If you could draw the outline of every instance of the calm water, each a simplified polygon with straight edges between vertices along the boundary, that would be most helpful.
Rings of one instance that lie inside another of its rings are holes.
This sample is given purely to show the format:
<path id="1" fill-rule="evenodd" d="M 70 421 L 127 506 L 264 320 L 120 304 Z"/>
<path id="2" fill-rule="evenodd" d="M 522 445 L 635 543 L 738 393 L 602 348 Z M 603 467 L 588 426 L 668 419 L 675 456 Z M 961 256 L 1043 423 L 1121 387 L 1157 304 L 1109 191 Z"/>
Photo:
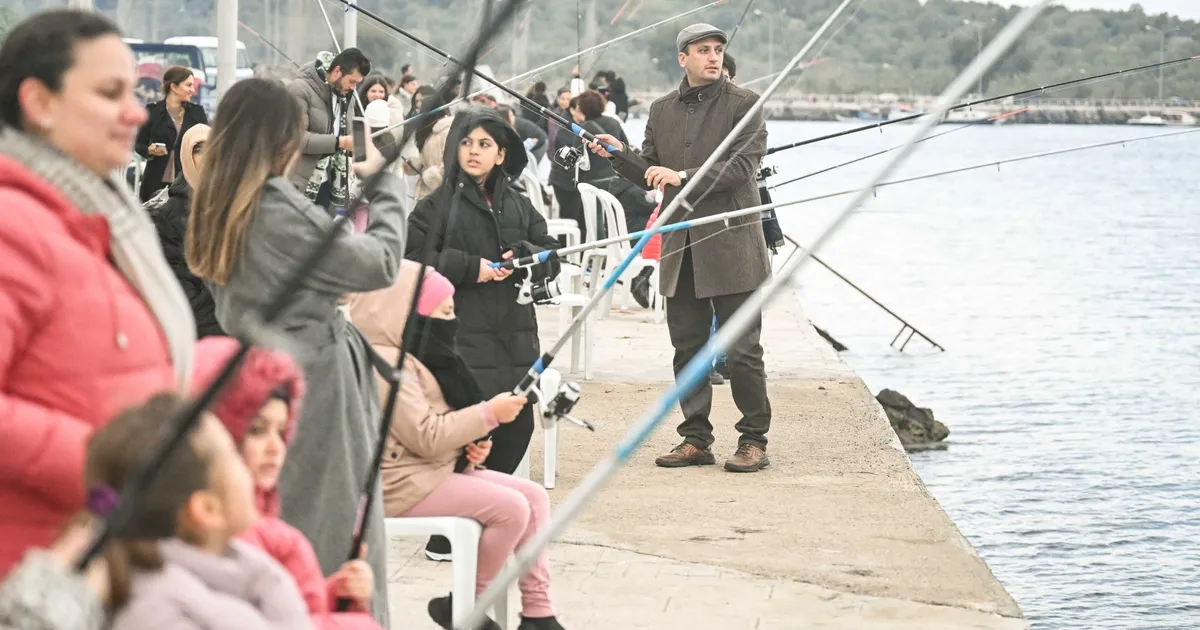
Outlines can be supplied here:
<path id="1" fill-rule="evenodd" d="M 911 456 L 921 477 L 1022 607 L 1035 629 L 1200 629 L 1200 271 L 1200 183 L 1200 138 L 1198 134 L 1062 155 L 882 189 L 820 253 L 823 259 L 945 347 L 940 354 L 915 337 L 903 355 L 887 346 L 901 325 L 814 263 L 802 270 L 802 300 L 810 318 L 852 349 L 843 354 L 874 391 L 892 387 L 932 410 L 952 429 L 949 450 Z M 1165 131 L 1143 127 L 973 126 L 924 143 L 898 175 L 915 175 L 1008 157 Z M 904 124 L 784 152 L 768 160 L 781 168 L 777 182 L 901 143 L 912 128 Z M 858 186 L 881 163 L 881 157 L 775 190 L 776 200 L 797 199 Z M 781 209 L 784 230 L 809 243 L 845 202 L 844 198 Z M 851 127 L 841 123 L 772 123 L 771 146 Z M 630 121 L 631 139 L 640 140 L 642 124 Z"/>

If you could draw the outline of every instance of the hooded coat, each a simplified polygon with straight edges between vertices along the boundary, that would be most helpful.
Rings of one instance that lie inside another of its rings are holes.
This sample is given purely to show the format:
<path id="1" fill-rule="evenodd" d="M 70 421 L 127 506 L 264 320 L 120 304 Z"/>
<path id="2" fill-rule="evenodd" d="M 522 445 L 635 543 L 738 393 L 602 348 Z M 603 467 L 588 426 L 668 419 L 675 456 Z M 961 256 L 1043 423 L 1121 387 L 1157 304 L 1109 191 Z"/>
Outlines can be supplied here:
<path id="1" fill-rule="evenodd" d="M 400 516 L 426 497 L 448 476 L 452 474 L 464 446 L 485 436 L 499 424 L 486 401 L 457 411 L 449 405 L 433 373 L 411 353 L 406 353 L 403 378 L 387 440 L 387 446 L 381 468 L 381 483 L 388 517 Z M 352 296 L 348 304 L 352 320 L 383 358 L 394 365 L 399 354 L 400 341 L 408 318 L 412 295 L 421 265 L 407 260 L 402 263 L 398 282 L 388 289 Z M 389 385 L 377 374 L 381 396 Z"/>
<path id="2" fill-rule="evenodd" d="M 488 397 L 514 388 L 541 354 L 535 309 L 532 304 L 521 305 L 516 302 L 524 272 L 518 271 L 504 281 L 477 283 L 481 259 L 500 261 L 505 250 L 516 249 L 518 255 L 527 255 L 559 246 L 557 240 L 548 235 L 545 219 L 533 208 L 532 203 L 509 185 L 526 167 L 528 157 L 515 130 L 493 109 L 470 108 L 456 116 L 450 130 L 444 157 L 444 180 L 439 188 L 418 203 L 409 219 L 406 257 L 419 262 L 428 243 L 436 254 L 432 265 L 455 285 L 459 353 L 475 375 L 483 394 Z M 507 153 L 489 192 L 490 204 L 484 190 L 458 165 L 457 149 L 460 142 L 472 129 L 489 120 L 499 124 L 505 137 L 496 139 Z M 513 423 L 500 426 L 493 435 L 493 448 L 486 467 L 510 474 L 522 458 L 533 429 L 532 409 L 529 405 Z M 534 282 L 557 276 L 559 264 L 555 261 L 531 269 Z"/>
<path id="3" fill-rule="evenodd" d="M 313 626 L 319 630 L 377 630 L 381 627 L 368 615 L 361 612 L 334 613 L 337 580 L 325 578 L 312 545 L 301 532 L 281 519 L 277 487 L 256 489 L 259 518 L 240 538 L 265 551 L 293 577 L 308 609 Z M 301 410 L 305 388 L 304 379 L 298 367 L 285 353 L 253 347 L 235 377 L 212 407 L 212 411 L 223 423 L 237 442 L 241 443 L 259 410 L 270 401 L 274 389 L 284 388 L 288 395 L 288 416 L 283 438 L 285 446 L 294 435 Z M 194 375 L 192 382 L 195 396 L 215 379 L 225 364 L 237 352 L 238 343 L 229 337 L 212 337 L 197 343 Z"/>
<path id="4" fill-rule="evenodd" d="M 334 135 L 334 110 L 333 103 L 334 93 L 332 87 L 326 80 L 324 71 L 318 68 L 319 60 L 304 65 L 297 78 L 287 85 L 287 90 L 300 104 L 306 115 L 307 125 L 301 148 L 301 156 L 289 179 L 303 192 L 320 159 L 334 153 L 338 147 L 338 135 Z M 342 135 L 349 135 L 349 130 L 342 130 Z"/>

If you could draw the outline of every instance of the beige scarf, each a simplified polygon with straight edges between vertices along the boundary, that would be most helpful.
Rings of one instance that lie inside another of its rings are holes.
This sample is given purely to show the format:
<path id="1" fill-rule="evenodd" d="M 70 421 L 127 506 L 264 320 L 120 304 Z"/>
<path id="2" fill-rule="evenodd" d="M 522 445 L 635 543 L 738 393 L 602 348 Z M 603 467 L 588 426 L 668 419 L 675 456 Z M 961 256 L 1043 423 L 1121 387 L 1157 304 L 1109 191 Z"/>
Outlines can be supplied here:
<path id="1" fill-rule="evenodd" d="M 142 297 L 162 329 L 172 360 L 179 391 L 186 392 L 191 373 L 193 346 L 195 342 L 195 323 L 189 302 L 164 257 L 157 233 L 146 212 L 142 209 L 124 183 L 114 178 L 102 178 L 88 171 L 41 139 L 9 128 L 0 130 L 0 152 L 18 161 L 37 175 L 49 182 L 83 214 L 105 216 L 110 227 L 112 256 L 118 270 Z"/>

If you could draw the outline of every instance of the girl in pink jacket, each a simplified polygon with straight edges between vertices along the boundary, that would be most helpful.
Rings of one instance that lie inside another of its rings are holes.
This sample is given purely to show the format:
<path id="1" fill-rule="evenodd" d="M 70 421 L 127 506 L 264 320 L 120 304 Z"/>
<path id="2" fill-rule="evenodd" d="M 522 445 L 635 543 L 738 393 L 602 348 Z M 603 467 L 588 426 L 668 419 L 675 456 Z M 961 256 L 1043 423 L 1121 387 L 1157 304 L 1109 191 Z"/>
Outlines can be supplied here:
<path id="1" fill-rule="evenodd" d="M 236 537 L 250 528 L 257 517 L 253 481 L 231 437 L 217 419 L 207 412 L 157 471 L 135 507 L 134 519 L 115 534 L 105 549 L 105 558 L 110 575 L 111 630 L 194 630 L 224 628 L 243 630 L 290 630 L 312 628 L 307 610 L 293 579 L 265 552 Z M 163 427 L 184 408 L 184 401 L 174 394 L 158 394 L 141 406 L 124 411 L 89 439 L 84 478 L 88 490 L 87 508 L 97 516 L 106 517 L 119 502 L 121 491 L 147 454 L 159 447 Z"/>
<path id="2" fill-rule="evenodd" d="M 277 487 L 289 440 L 294 433 L 304 392 L 304 381 L 298 367 L 286 353 L 256 347 L 251 349 L 245 362 L 212 408 L 232 437 L 249 469 L 255 486 L 259 518 L 240 538 L 264 550 L 284 567 L 298 585 L 315 627 L 322 630 L 344 629 L 379 630 L 380 626 L 370 615 L 374 578 L 369 565 L 361 560 L 347 562 L 328 580 L 323 576 L 313 547 L 300 531 L 280 519 Z M 213 381 L 224 365 L 237 351 L 238 343 L 230 337 L 208 337 L 198 343 L 192 384 L 198 391 Z M 339 598 L 352 600 L 352 612 L 334 613 L 333 608 Z"/>

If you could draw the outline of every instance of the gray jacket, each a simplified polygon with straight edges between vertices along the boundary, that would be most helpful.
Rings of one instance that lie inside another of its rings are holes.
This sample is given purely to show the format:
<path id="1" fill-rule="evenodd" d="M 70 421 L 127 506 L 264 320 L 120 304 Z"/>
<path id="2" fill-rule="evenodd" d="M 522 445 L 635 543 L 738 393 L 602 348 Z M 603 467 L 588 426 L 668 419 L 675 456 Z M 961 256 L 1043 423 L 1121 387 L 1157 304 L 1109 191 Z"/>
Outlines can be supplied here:
<path id="1" fill-rule="evenodd" d="M 334 153 L 338 146 L 338 136 L 333 134 L 333 89 L 318 72 L 316 66 L 318 62 L 314 61 L 304 66 L 295 80 L 288 84 L 287 89 L 290 94 L 299 101 L 306 115 L 307 123 L 299 161 L 290 179 L 302 192 L 311 177 L 319 159 Z M 345 135 L 349 135 L 349 131 L 345 130 Z"/>
<path id="2" fill-rule="evenodd" d="M 388 288 L 396 280 L 404 254 L 406 217 L 401 193 L 403 182 L 386 173 L 370 199 L 370 220 L 364 233 L 352 234 L 349 224 L 294 295 L 274 327 L 285 334 L 281 343 L 301 367 L 308 387 L 296 433 L 290 444 L 279 483 L 283 520 L 300 530 L 312 544 L 325 576 L 333 574 L 346 559 L 363 485 L 373 453 L 380 417 L 376 384 L 366 342 L 338 310 L 339 300 L 348 294 Z M 333 218 L 280 176 L 267 181 L 258 211 L 245 233 L 245 248 L 224 286 L 210 285 L 220 326 L 232 337 L 250 333 L 243 315 L 260 312 L 330 227 Z M 374 613 L 381 626 L 387 627 L 386 541 L 380 492 L 376 492 L 367 542 L 376 585 Z"/>
<path id="3" fill-rule="evenodd" d="M 689 88 L 685 79 L 678 90 L 659 98 L 651 104 L 641 156 L 650 164 L 686 171 L 690 180 L 738 122 L 749 112 L 758 95 L 722 79 L 701 89 Z M 667 297 L 674 297 L 685 246 L 691 252 L 697 298 L 706 298 L 752 292 L 770 277 L 771 267 L 759 215 L 734 218 L 721 222 L 663 234 L 660 268 L 660 293 Z M 697 183 L 689 199 L 695 211 L 688 215 L 686 207 L 677 208 L 671 222 L 708 216 L 731 210 L 752 207 L 760 204 L 755 177 L 766 150 L 767 132 L 761 109 L 737 137 L 729 150 Z M 614 165 L 622 176 L 645 188 L 645 174 L 614 159 Z M 682 188 L 668 185 L 662 207 L 666 208 Z"/>

